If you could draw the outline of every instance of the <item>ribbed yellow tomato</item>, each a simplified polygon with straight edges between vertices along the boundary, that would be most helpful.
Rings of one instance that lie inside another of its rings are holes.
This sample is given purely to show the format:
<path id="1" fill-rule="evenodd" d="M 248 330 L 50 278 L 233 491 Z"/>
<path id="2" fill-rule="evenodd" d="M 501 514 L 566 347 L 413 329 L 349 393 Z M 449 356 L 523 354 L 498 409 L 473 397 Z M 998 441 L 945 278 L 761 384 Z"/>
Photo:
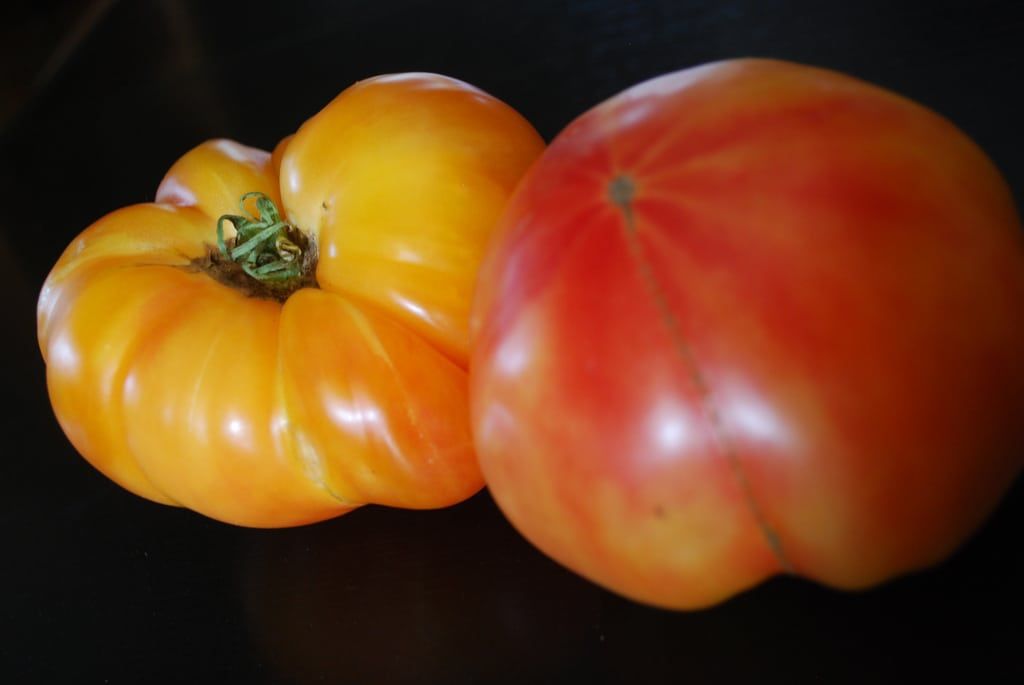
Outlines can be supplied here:
<path id="1" fill-rule="evenodd" d="M 38 331 L 54 413 L 73 445 L 102 472 L 131 491 L 155 501 L 182 505 L 223 521 L 252 526 L 289 526 L 329 518 L 368 502 L 414 508 L 440 507 L 462 500 L 483 486 L 471 445 L 467 407 L 467 323 L 470 298 L 484 244 L 514 185 L 544 145 L 532 127 L 508 106 L 464 83 L 431 74 L 402 74 L 365 80 L 346 90 L 270 154 L 225 140 L 206 142 L 180 158 L 160 184 L 155 203 L 130 206 L 103 217 L 74 240 L 51 271 L 38 301 Z"/>

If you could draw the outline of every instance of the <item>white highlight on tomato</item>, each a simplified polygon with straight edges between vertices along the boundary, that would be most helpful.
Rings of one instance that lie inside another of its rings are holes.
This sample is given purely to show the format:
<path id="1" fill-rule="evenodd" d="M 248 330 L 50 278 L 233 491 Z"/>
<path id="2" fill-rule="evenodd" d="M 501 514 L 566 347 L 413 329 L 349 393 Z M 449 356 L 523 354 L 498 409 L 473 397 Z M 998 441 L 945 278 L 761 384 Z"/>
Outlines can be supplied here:
<path id="1" fill-rule="evenodd" d="M 658 452 L 667 458 L 677 454 L 681 451 L 692 447 L 696 439 L 692 417 L 688 407 L 672 399 L 665 398 L 660 400 L 653 408 L 648 415 L 648 428 L 651 432 L 654 444 L 659 448 Z"/>
<path id="2" fill-rule="evenodd" d="M 723 421 L 729 431 L 750 439 L 778 446 L 782 446 L 791 442 L 792 436 L 783 422 L 771 408 L 768 403 L 762 401 L 752 393 L 730 393 L 730 397 L 720 408 Z"/>
<path id="3" fill-rule="evenodd" d="M 51 364 L 59 365 L 64 371 L 64 373 L 76 373 L 79 367 L 80 359 L 75 349 L 74 345 L 69 342 L 66 335 L 59 335 L 53 342 L 50 347 L 50 359 L 47 361 Z"/>

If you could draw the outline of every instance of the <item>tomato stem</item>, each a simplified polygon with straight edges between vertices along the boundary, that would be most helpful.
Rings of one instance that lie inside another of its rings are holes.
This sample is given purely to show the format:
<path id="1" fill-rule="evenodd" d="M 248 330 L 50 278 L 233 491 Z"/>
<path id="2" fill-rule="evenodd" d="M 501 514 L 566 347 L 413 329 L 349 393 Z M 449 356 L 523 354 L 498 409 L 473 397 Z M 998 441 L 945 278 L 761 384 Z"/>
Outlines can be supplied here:
<path id="1" fill-rule="evenodd" d="M 201 269 L 217 280 L 237 288 L 252 296 L 265 297 L 284 301 L 293 292 L 304 287 L 315 287 L 316 247 L 314 241 L 302 231 L 284 220 L 272 199 L 262 192 L 247 192 L 240 199 L 241 214 L 224 214 L 218 218 L 216 226 L 217 250 L 211 247 L 208 256 L 193 263 L 194 267 Z M 234 227 L 236 234 L 233 238 L 225 238 L 225 221 Z M 245 204 L 251 198 L 255 198 L 255 212 L 249 210 Z"/>
<path id="2" fill-rule="evenodd" d="M 217 221 L 217 244 L 223 256 L 239 264 L 248 275 L 258 280 L 281 280 L 298 277 L 301 273 L 302 262 L 301 257 L 303 250 L 296 240 L 301 233 L 282 220 L 275 204 L 268 196 L 259 192 L 248 192 L 241 197 L 240 208 L 249 216 L 224 214 Z M 229 247 L 224 237 L 224 221 L 230 221 L 237 232 L 233 246 Z M 245 204 L 250 197 L 255 197 L 257 214 L 247 212 Z"/>

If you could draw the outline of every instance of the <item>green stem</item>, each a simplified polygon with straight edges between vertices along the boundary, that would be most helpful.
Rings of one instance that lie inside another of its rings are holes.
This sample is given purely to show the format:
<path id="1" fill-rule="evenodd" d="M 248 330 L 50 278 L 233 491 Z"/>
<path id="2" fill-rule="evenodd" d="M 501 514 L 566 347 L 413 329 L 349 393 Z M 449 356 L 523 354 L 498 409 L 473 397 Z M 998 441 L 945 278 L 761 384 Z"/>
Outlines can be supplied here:
<path id="1" fill-rule="evenodd" d="M 186 268 L 203 272 L 224 285 L 234 288 L 251 297 L 266 298 L 284 302 L 296 291 L 309 287 L 318 288 L 316 277 L 317 253 L 315 240 L 284 220 L 274 202 L 262 192 L 250 192 L 243 195 L 240 200 L 241 214 L 226 214 L 219 217 L 216 224 L 216 248 L 210 246 L 203 256 L 192 260 Z M 225 225 L 228 221 L 235 229 L 235 237 L 225 238 Z M 255 197 L 255 213 L 246 208 L 246 201 Z"/>
<path id="2" fill-rule="evenodd" d="M 226 214 L 218 218 L 216 228 L 217 244 L 223 259 L 238 264 L 248 276 L 269 286 L 288 288 L 289 284 L 297 286 L 309 280 L 305 270 L 309 268 L 310 260 L 305 258 L 307 251 L 311 249 L 311 242 L 303 233 L 283 220 L 277 207 L 269 197 L 260 192 L 247 192 L 240 199 L 241 215 Z M 224 236 L 224 222 L 231 222 L 237 234 L 233 239 L 226 240 Z M 256 212 L 252 213 L 246 207 L 246 201 L 250 198 L 255 198 Z"/>

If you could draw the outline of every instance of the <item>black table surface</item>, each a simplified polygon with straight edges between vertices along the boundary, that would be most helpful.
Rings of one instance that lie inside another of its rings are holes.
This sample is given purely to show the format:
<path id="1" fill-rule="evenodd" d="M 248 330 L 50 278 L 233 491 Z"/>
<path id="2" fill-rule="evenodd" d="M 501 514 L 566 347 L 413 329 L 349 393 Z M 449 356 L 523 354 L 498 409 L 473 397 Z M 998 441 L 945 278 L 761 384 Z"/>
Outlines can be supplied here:
<path id="1" fill-rule="evenodd" d="M 1024 184 L 1024 108 L 1019 97 L 1024 75 L 1024 13 L 1019 2 L 843 2 L 756 0 L 442 2 L 438 0 L 293 0 L 281 2 L 124 1 L 95 3 L 49 65 L 46 80 L 0 129 L 0 272 L 4 297 L 0 520 L 4 543 L 0 567 L 0 682 L 9 683 L 754 683 L 903 683 L 950 678 L 950 682 L 1024 682 L 1024 551 L 1021 544 L 1024 489 L 1019 481 L 984 527 L 945 564 L 868 591 L 842 594 L 795 578 L 777 578 L 714 608 L 691 613 L 656 610 L 613 595 L 568 572 L 535 550 L 508 525 L 486 492 L 450 509 L 418 513 L 369 506 L 333 521 L 287 530 L 243 529 L 142 500 L 111 484 L 76 455 L 51 413 L 35 333 L 35 299 L 52 262 L 79 231 L 112 208 L 150 200 L 163 173 L 180 154 L 204 139 L 224 136 L 268 149 L 352 82 L 379 73 L 435 70 L 474 83 L 519 109 L 548 141 L 576 115 L 629 85 L 658 74 L 717 59 L 752 55 L 785 58 L 845 71 L 905 94 L 946 115 L 979 143 L 1002 169 L 1020 206 Z"/>

